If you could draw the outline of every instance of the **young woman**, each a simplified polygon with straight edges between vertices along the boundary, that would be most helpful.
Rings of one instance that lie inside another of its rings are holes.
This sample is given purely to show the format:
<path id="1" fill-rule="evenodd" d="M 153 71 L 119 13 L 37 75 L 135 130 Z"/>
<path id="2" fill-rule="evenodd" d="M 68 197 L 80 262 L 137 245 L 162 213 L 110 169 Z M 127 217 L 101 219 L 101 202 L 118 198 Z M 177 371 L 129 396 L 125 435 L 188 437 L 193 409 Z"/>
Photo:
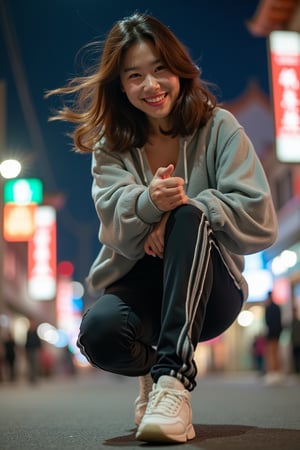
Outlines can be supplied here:
<path id="1" fill-rule="evenodd" d="M 55 118 L 75 123 L 74 144 L 78 152 L 92 152 L 93 197 L 100 224 L 99 236 L 101 249 L 90 270 L 87 283 L 99 293 L 99 300 L 85 313 L 77 342 L 82 352 L 94 366 L 114 373 L 140 377 L 140 394 L 135 403 L 135 421 L 138 426 L 136 438 L 145 441 L 184 442 L 195 437 L 189 393 L 196 387 L 196 368 L 194 352 L 198 342 L 213 338 L 226 330 L 236 318 L 247 295 L 247 286 L 243 275 L 243 255 L 259 251 L 271 245 L 276 238 L 276 219 L 266 177 L 252 145 L 243 128 L 229 112 L 217 106 L 215 97 L 201 79 L 199 70 L 182 44 L 167 27 L 153 17 L 137 13 L 117 22 L 110 31 L 104 44 L 99 66 L 89 76 L 76 78 L 68 85 L 49 94 L 77 94 L 74 108 L 64 107 Z"/>

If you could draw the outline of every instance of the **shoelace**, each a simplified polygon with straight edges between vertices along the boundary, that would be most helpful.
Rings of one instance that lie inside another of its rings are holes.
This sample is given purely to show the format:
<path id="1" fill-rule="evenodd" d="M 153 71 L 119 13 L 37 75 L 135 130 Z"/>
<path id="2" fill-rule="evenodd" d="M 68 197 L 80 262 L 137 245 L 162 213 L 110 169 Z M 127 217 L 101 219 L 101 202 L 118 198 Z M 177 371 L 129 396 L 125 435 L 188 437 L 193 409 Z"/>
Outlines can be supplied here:
<path id="1" fill-rule="evenodd" d="M 149 400 L 146 413 L 151 413 L 151 414 L 155 413 L 165 415 L 174 415 L 177 411 L 182 401 L 182 400 L 186 398 L 186 391 L 177 390 L 173 389 L 172 390 L 168 389 L 162 389 L 158 390 L 155 390 L 151 392 L 149 396 Z"/>

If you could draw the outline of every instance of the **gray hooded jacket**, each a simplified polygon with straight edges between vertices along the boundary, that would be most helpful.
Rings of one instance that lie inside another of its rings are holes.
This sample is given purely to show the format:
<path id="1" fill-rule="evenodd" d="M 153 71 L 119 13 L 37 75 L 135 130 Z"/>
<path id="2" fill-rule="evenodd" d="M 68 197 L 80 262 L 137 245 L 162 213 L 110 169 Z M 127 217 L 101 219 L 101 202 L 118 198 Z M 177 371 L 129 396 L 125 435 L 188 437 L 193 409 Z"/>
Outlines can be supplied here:
<path id="1" fill-rule="evenodd" d="M 185 179 L 185 192 L 189 198 L 189 202 L 204 212 L 210 224 L 220 248 L 224 261 L 246 299 L 248 294 L 247 284 L 242 274 L 244 267 L 244 255 L 260 251 L 270 246 L 275 240 L 277 232 L 277 221 L 267 180 L 263 169 L 251 142 L 242 127 L 231 113 L 221 108 L 216 108 L 211 118 L 205 126 L 196 130 L 192 136 L 181 139 L 179 156 L 174 175 Z M 92 192 L 96 210 L 100 220 L 99 239 L 102 244 L 101 249 L 91 268 L 87 281 L 91 290 L 99 291 L 126 274 L 145 253 L 143 247 L 144 241 L 154 224 L 160 221 L 163 213 L 152 202 L 149 193 L 149 184 L 153 176 L 148 165 L 147 158 L 142 149 L 134 148 L 122 153 L 112 152 L 107 149 L 103 139 L 93 153 L 92 162 L 93 185 Z"/>

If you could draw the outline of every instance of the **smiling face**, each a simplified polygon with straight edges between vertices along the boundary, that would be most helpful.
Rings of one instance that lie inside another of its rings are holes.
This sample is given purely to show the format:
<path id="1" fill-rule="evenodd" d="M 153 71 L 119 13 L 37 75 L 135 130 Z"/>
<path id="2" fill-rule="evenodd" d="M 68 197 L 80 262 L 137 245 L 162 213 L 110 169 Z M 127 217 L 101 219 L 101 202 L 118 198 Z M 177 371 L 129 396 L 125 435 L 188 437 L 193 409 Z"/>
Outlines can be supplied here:
<path id="1" fill-rule="evenodd" d="M 129 48 L 125 54 L 121 68 L 120 77 L 122 87 L 130 103 L 138 109 L 144 112 L 153 126 L 157 127 L 159 126 L 164 127 L 168 126 L 168 117 L 178 97 L 180 89 L 180 82 L 179 77 L 170 72 L 161 59 L 151 42 L 147 41 L 141 41 Z"/>

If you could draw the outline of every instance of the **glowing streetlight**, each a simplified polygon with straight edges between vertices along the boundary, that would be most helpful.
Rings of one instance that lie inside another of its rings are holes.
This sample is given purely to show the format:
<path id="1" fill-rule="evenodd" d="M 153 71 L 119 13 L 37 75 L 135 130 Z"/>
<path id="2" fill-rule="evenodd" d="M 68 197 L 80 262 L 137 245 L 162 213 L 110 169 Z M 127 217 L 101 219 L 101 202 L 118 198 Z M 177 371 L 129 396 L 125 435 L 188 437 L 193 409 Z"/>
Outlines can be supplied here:
<path id="1" fill-rule="evenodd" d="M 0 174 L 3 178 L 8 179 L 15 178 L 20 174 L 22 166 L 21 166 L 20 162 L 14 159 L 8 159 L 3 161 L 0 165 Z"/>

